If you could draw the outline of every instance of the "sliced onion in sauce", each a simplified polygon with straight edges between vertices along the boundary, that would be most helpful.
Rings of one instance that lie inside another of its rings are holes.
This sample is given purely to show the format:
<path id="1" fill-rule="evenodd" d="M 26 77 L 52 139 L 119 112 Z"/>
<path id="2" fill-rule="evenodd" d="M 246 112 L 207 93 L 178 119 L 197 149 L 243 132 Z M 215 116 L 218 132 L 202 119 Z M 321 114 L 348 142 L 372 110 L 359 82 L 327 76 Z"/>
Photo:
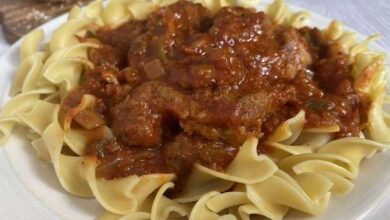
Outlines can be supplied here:
<path id="1" fill-rule="evenodd" d="M 96 102 L 96 97 L 92 95 L 88 94 L 83 94 L 80 103 L 75 107 L 72 108 L 66 112 L 64 117 L 63 122 L 64 131 L 67 132 L 70 130 L 71 124 L 76 115 L 88 108 L 90 109 L 94 107 Z"/>
<path id="2" fill-rule="evenodd" d="M 305 104 L 306 106 L 306 107 L 310 108 L 314 110 L 321 111 L 327 111 L 331 110 L 335 108 L 335 103 L 332 102 L 328 100 L 318 99 L 309 99 L 311 100 L 307 100 Z"/>
<path id="3" fill-rule="evenodd" d="M 86 129 L 90 130 L 101 126 L 106 124 L 103 116 L 100 114 L 90 110 L 83 110 L 75 116 L 74 120 L 79 124 Z"/>
<path id="4" fill-rule="evenodd" d="M 164 75 L 164 68 L 160 60 L 159 59 L 155 59 L 149 62 L 144 65 L 144 69 L 148 78 L 152 80 L 156 79 L 163 75 Z"/>
<path id="5" fill-rule="evenodd" d="M 104 80 L 108 83 L 110 84 L 119 85 L 119 83 L 117 79 L 114 75 L 114 74 L 109 71 L 104 71 L 102 75 Z"/>
<path id="6" fill-rule="evenodd" d="M 96 174 L 97 178 L 103 178 L 108 177 L 108 179 L 109 179 L 113 178 L 112 174 L 116 171 L 118 167 L 123 160 L 122 158 L 116 158 L 114 159 L 108 163 L 100 164 L 102 165 L 97 166 L 96 170 Z"/>

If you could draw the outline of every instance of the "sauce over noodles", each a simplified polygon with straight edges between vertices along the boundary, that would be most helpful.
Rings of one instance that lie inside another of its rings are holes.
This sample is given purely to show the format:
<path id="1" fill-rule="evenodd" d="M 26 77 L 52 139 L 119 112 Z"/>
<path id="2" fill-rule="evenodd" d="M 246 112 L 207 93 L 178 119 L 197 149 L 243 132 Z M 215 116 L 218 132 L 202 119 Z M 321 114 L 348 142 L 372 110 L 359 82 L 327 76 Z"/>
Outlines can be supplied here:
<path id="1" fill-rule="evenodd" d="M 260 138 L 259 153 L 270 152 L 263 143 L 279 124 L 292 117 L 302 110 L 306 112 L 305 128 L 311 128 L 338 125 L 340 130 L 334 137 L 358 136 L 365 122 L 363 101 L 352 86 L 351 69 L 347 55 L 342 53 L 337 45 L 328 45 L 318 29 L 305 28 L 297 29 L 276 24 L 264 13 L 238 7 L 223 8 L 214 15 L 201 5 L 180 1 L 175 4 L 155 11 L 144 21 L 130 21 L 116 28 L 104 27 L 79 41 L 99 42 L 102 47 L 89 50 L 89 59 L 96 66 L 83 72 L 81 85 L 70 93 L 62 104 L 62 111 L 65 112 L 79 104 L 82 96 L 87 93 L 96 97 L 95 106 L 76 115 L 71 127 L 79 126 L 90 130 L 105 125 L 111 128 L 115 137 L 111 140 L 98 138 L 87 146 L 87 155 L 98 157 L 100 163 L 97 169 L 98 177 L 109 179 L 124 177 L 134 174 L 141 175 L 156 173 L 176 173 L 181 182 L 190 172 L 195 162 L 221 172 L 233 159 L 248 136 Z"/>

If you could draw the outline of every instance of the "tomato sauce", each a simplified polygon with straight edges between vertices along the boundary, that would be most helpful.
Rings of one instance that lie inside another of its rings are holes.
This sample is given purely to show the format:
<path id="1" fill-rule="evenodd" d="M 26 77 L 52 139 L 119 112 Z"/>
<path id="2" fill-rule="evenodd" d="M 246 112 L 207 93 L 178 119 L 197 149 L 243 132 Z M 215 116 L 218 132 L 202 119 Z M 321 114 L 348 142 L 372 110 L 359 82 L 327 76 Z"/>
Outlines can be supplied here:
<path id="1" fill-rule="evenodd" d="M 115 139 L 100 139 L 89 144 L 86 153 L 99 159 L 98 176 L 107 179 L 119 178 L 134 174 L 141 175 L 155 173 L 176 173 L 181 180 L 190 173 L 195 162 L 221 172 L 233 159 L 248 136 L 253 135 L 261 140 L 260 146 L 280 123 L 295 115 L 302 109 L 306 112 L 306 128 L 338 125 L 341 129 L 334 138 L 358 136 L 363 122 L 360 115 L 364 115 L 361 98 L 354 89 L 348 55 L 342 53 L 338 46 L 329 44 L 317 28 L 307 28 L 297 29 L 276 24 L 265 13 L 239 7 L 225 7 L 214 15 L 199 4 L 180 1 L 176 4 L 156 10 L 145 21 L 130 21 L 116 28 L 103 27 L 95 33 L 90 33 L 80 41 L 99 41 L 102 47 L 89 50 L 89 58 L 95 67 L 84 71 L 82 84 L 69 94 L 62 105 L 64 112 L 78 105 L 83 94 L 96 96 L 96 105 L 86 115 L 94 121 L 93 114 L 112 129 Z M 72 126 L 92 127 L 85 118 L 73 121 Z M 259 146 L 259 153 L 269 153 L 271 149 Z"/>

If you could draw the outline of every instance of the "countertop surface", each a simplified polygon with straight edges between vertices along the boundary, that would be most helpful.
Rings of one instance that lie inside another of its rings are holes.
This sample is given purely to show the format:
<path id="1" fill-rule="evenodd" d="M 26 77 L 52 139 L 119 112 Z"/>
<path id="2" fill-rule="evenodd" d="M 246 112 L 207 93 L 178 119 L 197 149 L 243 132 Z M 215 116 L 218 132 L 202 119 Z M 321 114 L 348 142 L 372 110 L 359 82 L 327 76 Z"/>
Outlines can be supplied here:
<path id="1" fill-rule="evenodd" d="M 370 1 L 364 0 L 286 0 L 286 2 L 305 8 L 322 15 L 342 22 L 361 33 L 365 35 L 370 35 L 376 33 L 382 34 L 383 38 L 378 43 L 390 53 L 390 0 L 372 0 Z M 390 219 L 390 194 L 370 215 L 367 219 Z M 6 51 L 9 46 L 5 41 L 2 33 L 0 30 L 0 55 Z M 23 215 L 26 219 L 30 219 L 28 215 Z M 0 209 L 0 214 L 7 210 Z M 5 204 L 0 201 L 1 207 Z M 39 217 L 31 219 L 40 219 Z M 4 96 L 0 93 L 0 97 Z M 386 172 L 390 172 L 390 171 L 383 171 Z"/>

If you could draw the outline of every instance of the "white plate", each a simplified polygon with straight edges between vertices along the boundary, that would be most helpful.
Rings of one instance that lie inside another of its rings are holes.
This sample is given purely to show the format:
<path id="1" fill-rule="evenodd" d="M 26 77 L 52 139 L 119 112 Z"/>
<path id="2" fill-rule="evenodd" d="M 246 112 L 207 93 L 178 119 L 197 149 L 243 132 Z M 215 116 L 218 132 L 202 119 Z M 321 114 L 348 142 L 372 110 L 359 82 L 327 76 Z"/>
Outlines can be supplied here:
<path id="1" fill-rule="evenodd" d="M 12 135 L 5 148 L 0 149 L 0 219 L 95 219 L 103 210 L 94 199 L 83 199 L 72 196 L 63 190 L 55 174 L 51 164 L 44 162 L 35 159 L 35 153 L 29 143 L 23 139 L 23 135 L 17 133 Z M 335 219 L 352 220 L 370 217 L 370 213 L 390 192 L 390 172 L 382 172 L 390 169 L 390 153 L 378 153 L 370 159 L 363 162 L 361 167 L 359 176 L 355 183 L 355 188 L 348 196 L 341 198 L 333 196 L 328 209 L 324 215 L 317 217 L 304 216 L 309 219 Z M 9 100 L 8 93 L 11 81 L 18 65 L 18 50 L 20 45 L 20 41 L 12 46 L 0 59 L 0 94 L 6 93 L 2 100 L 3 104 Z M 47 36 L 66 20 L 66 16 L 64 15 L 49 22 L 42 26 Z M 332 20 L 312 13 L 312 25 L 323 28 Z M 286 219 L 296 219 L 303 216 L 295 213 Z M 374 44 L 371 48 L 382 51 L 380 47 Z M 262 8 L 270 1 L 264 1 L 258 8 Z M 303 10 L 296 7 L 290 7 L 295 10 Z"/>

